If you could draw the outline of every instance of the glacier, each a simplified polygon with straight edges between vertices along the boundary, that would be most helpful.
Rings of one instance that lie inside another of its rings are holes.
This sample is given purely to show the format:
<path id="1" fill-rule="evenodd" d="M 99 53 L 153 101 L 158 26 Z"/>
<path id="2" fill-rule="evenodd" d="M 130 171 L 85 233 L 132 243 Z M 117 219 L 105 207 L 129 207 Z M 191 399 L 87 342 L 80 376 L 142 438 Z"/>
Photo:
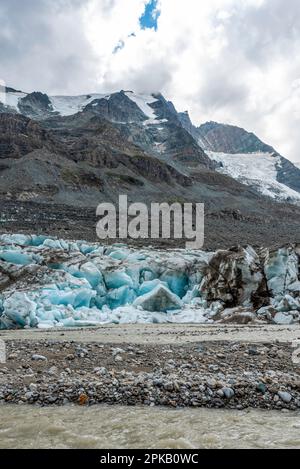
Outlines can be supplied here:
<path id="1" fill-rule="evenodd" d="M 256 189 L 261 194 L 280 201 L 291 202 L 300 205 L 300 193 L 292 189 L 285 184 L 277 180 L 278 172 L 278 168 L 281 167 L 281 157 L 275 154 L 266 152 L 248 153 L 237 154 L 207 151 L 207 155 L 217 164 L 216 170 L 233 178 L 244 184 Z"/>
<path id="2" fill-rule="evenodd" d="M 102 324 L 143 323 L 239 323 L 243 324 L 254 323 L 291 324 L 300 322 L 300 277 L 299 270 L 300 246 L 293 245 L 274 250 L 266 249 L 255 249 L 250 246 L 210 252 L 196 250 L 143 248 L 137 249 L 124 244 L 105 245 L 83 241 L 72 241 L 37 235 L 5 234 L 0 236 L 0 329 L 30 328 L 77 327 L 94 326 Z"/>

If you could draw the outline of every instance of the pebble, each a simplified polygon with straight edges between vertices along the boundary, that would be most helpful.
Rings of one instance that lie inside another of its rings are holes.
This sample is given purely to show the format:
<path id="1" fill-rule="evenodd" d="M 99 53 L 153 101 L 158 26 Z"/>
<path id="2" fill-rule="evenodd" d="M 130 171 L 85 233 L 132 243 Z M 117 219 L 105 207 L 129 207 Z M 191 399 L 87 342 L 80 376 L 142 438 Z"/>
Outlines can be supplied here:
<path id="1" fill-rule="evenodd" d="M 260 355 L 260 353 L 255 347 L 251 347 L 250 349 L 249 347 L 248 354 L 254 356 Z"/>
<path id="2" fill-rule="evenodd" d="M 263 383 L 258 383 L 256 387 L 257 391 L 262 392 L 260 393 L 265 394 L 267 390 L 267 388 L 265 384 Z"/>
<path id="3" fill-rule="evenodd" d="M 207 383 L 210 388 L 215 388 L 217 384 L 217 381 L 214 379 L 210 379 L 206 381 L 208 382 Z"/>
<path id="4" fill-rule="evenodd" d="M 104 367 L 96 367 L 98 368 L 94 368 L 94 372 L 98 375 L 102 375 L 102 376 L 107 374 L 108 372 L 106 368 Z"/>
<path id="5" fill-rule="evenodd" d="M 169 382 L 168 382 L 164 384 L 164 389 L 168 391 L 173 391 L 174 387 L 173 383 Z"/>
<path id="6" fill-rule="evenodd" d="M 47 358 L 45 356 L 37 354 L 33 354 L 31 358 L 33 359 L 31 360 L 38 361 L 47 361 Z"/>
<path id="7" fill-rule="evenodd" d="M 120 348 L 113 348 L 112 351 L 112 355 L 115 356 L 120 354 L 125 353 L 124 349 Z"/>
<path id="8" fill-rule="evenodd" d="M 36 389 L 38 388 L 37 384 L 33 383 L 32 382 L 29 386 L 30 391 L 34 392 L 38 390 Z"/>
<path id="9" fill-rule="evenodd" d="M 224 394 L 227 399 L 231 399 L 234 395 L 235 394 L 233 389 L 232 388 L 224 387 L 222 390 Z"/>
<path id="10" fill-rule="evenodd" d="M 290 395 L 288 392 L 282 392 L 280 391 L 279 390 L 278 395 L 282 401 L 286 403 L 290 403 L 292 399 L 291 393 Z"/>

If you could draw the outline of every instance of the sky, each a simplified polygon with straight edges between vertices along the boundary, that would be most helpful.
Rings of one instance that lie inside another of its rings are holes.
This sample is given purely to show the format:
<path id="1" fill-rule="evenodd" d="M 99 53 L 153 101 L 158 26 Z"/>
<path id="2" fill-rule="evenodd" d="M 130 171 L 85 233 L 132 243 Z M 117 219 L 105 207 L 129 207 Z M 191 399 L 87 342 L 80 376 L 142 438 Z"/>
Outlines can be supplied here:
<path id="1" fill-rule="evenodd" d="M 0 78 L 10 86 L 27 91 L 39 90 L 52 94 L 78 94 L 96 92 L 110 92 L 122 89 L 151 93 L 159 91 L 175 104 L 178 111 L 188 110 L 195 126 L 210 120 L 241 126 L 255 133 L 263 140 L 292 161 L 300 163 L 300 0 L 293 0 L 0 0 Z"/>

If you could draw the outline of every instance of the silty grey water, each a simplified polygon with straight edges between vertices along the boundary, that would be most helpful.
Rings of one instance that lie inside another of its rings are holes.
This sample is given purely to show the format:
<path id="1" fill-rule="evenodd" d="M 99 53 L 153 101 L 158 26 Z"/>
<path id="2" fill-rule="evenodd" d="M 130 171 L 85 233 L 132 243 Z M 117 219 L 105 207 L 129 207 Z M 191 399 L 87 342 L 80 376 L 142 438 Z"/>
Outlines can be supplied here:
<path id="1" fill-rule="evenodd" d="M 37 407 L 5 404 L 0 407 L 0 448 L 90 448 L 94 449 L 109 448 L 154 448 L 182 449 L 195 448 L 300 448 L 300 412 L 289 412 L 252 410 L 246 411 L 199 409 L 174 409 L 139 407 L 101 406 L 85 407 L 75 406 L 51 407 Z"/>

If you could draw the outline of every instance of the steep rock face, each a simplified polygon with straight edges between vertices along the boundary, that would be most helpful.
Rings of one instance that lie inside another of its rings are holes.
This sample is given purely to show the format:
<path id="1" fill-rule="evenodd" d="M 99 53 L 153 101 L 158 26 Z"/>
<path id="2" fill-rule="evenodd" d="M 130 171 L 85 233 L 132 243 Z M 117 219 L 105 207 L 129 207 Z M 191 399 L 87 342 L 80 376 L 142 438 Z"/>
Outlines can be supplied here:
<path id="1" fill-rule="evenodd" d="M 164 182 L 167 184 L 178 183 L 184 185 L 191 185 L 191 181 L 173 167 L 150 156 L 137 145 L 128 140 L 121 128 L 115 126 L 109 121 L 92 112 L 86 110 L 79 114 L 65 118 L 53 118 L 45 123 L 54 131 L 58 138 L 61 137 L 68 148 L 68 156 L 77 162 L 87 163 L 98 168 L 116 168 L 121 165 L 130 169 L 135 173 L 155 182 Z"/>
<path id="2" fill-rule="evenodd" d="M 231 153 L 249 153 L 260 152 L 275 153 L 274 149 L 268 145 L 265 144 L 252 133 L 250 133 L 239 127 L 211 122 L 209 122 L 202 125 L 197 129 L 198 131 L 199 137 L 205 149 L 216 152 Z"/>
<path id="3" fill-rule="evenodd" d="M 295 191 L 300 192 L 300 168 L 295 165 L 288 160 L 280 156 L 280 163 L 277 167 L 277 181 L 284 184 Z"/>
<path id="4" fill-rule="evenodd" d="M 60 146 L 51 135 L 49 132 L 48 132 L 37 123 L 23 116 L 15 114 L 0 114 L 0 159 L 11 158 L 19 158 L 37 149 L 53 149 L 57 150 Z"/>
<path id="5" fill-rule="evenodd" d="M 142 122 L 148 118 L 140 109 L 135 102 L 128 98 L 124 91 L 120 91 L 122 92 L 112 94 L 107 98 L 98 99 L 94 100 L 85 107 L 85 110 L 90 111 L 110 121 L 115 122 L 127 123 L 136 122 Z"/>
<path id="6" fill-rule="evenodd" d="M 152 94 L 155 99 L 154 103 L 150 103 L 150 107 L 153 109 L 157 119 L 162 120 L 160 121 L 166 120 L 170 122 L 176 123 L 178 126 L 179 117 L 178 119 L 178 114 L 175 107 L 171 101 L 167 101 L 160 92 L 156 94 Z"/>
<path id="7" fill-rule="evenodd" d="M 179 125 L 167 122 L 165 123 L 141 127 L 134 125 L 121 129 L 133 143 L 139 146 L 145 151 L 158 159 L 165 161 L 182 171 L 188 173 L 195 168 L 214 168 L 214 164 L 197 144 L 191 136 Z"/>
<path id="8" fill-rule="evenodd" d="M 21 113 L 22 114 L 33 119 L 42 119 L 46 118 L 52 114 L 54 110 L 48 95 L 44 94 L 40 92 L 33 92 L 20 99 L 18 103 L 18 106 Z"/>
<path id="9" fill-rule="evenodd" d="M 188 131 L 197 142 L 198 142 L 199 138 L 199 133 L 198 129 L 194 126 L 190 118 L 188 111 L 184 111 L 186 112 L 182 112 L 178 113 L 178 117 L 184 129 Z"/>

